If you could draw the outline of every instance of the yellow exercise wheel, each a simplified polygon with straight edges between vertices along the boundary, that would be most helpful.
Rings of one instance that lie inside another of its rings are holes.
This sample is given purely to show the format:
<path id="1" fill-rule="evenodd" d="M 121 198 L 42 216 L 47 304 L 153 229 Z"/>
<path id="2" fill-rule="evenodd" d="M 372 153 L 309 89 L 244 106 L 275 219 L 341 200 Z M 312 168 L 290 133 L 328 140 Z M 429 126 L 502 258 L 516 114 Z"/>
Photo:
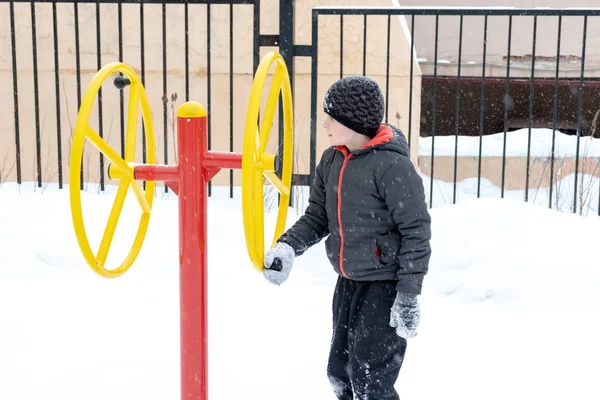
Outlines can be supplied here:
<path id="1" fill-rule="evenodd" d="M 263 176 L 277 189 L 280 195 L 278 214 L 272 246 L 283 233 L 285 226 L 289 204 L 292 173 L 293 139 L 293 109 L 291 87 L 288 71 L 284 60 L 278 52 L 272 52 L 263 57 L 255 75 L 250 95 L 245 127 L 242 156 L 242 201 L 244 228 L 248 253 L 255 268 L 259 270 L 263 270 L 264 246 L 264 197 Z M 280 94 L 283 108 L 283 154 L 281 179 L 275 174 L 275 155 L 265 153 Z M 270 68 L 275 63 L 275 70 L 273 75 L 268 97 L 260 125 L 258 124 L 262 95 Z"/>
<path id="2" fill-rule="evenodd" d="M 154 193 L 154 181 L 147 181 L 145 191 L 135 179 L 133 162 L 135 154 L 138 116 L 140 108 L 145 129 L 147 164 L 156 164 L 155 138 L 151 112 L 147 96 L 140 79 L 133 69 L 126 64 L 115 62 L 105 66 L 94 76 L 82 100 L 73 135 L 70 159 L 70 195 L 72 219 L 78 243 L 86 261 L 92 269 L 102 277 L 111 278 L 118 277 L 128 270 L 139 253 L 148 227 Z M 92 251 L 85 229 L 82 212 L 80 185 L 80 173 L 84 146 L 86 139 L 102 153 L 112 164 L 109 169 L 110 179 L 120 179 L 115 199 L 97 253 Z M 96 96 L 104 81 L 119 71 L 129 83 L 129 95 L 126 132 L 125 155 L 124 159 L 101 138 L 88 123 Z M 142 209 L 140 223 L 131 249 L 123 262 L 115 269 L 104 268 L 127 193 L 130 187 L 134 193 Z"/>

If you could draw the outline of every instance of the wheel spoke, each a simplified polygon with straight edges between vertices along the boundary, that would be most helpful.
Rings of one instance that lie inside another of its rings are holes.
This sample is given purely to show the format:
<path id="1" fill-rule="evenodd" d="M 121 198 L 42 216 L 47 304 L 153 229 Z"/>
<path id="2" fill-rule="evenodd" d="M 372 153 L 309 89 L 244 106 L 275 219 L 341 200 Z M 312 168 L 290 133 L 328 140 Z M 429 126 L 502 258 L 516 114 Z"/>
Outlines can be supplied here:
<path id="1" fill-rule="evenodd" d="M 258 227 L 254 230 L 256 241 L 256 248 L 259 254 L 264 254 L 264 200 L 263 177 L 260 170 L 253 170 L 253 181 L 254 186 L 253 191 L 254 208 L 253 217 L 255 227 Z"/>
<path id="2" fill-rule="evenodd" d="M 88 140 L 103 154 L 124 173 L 127 177 L 133 177 L 133 168 L 128 165 L 118 154 L 118 153 L 109 146 L 92 128 L 88 125 L 85 130 L 85 135 Z"/>
<path id="3" fill-rule="evenodd" d="M 102 238 L 97 257 L 97 266 L 103 267 L 106 261 L 107 255 L 113 239 L 123 206 L 129 185 L 130 181 L 128 178 L 120 182 L 117 192 L 114 204 L 111 210 L 106 228 Z"/>
<path id="4" fill-rule="evenodd" d="M 276 174 L 275 172 L 271 171 L 265 171 L 264 174 L 265 178 L 275 187 L 282 196 L 289 196 L 290 194 L 289 188 L 286 187 Z"/>
<path id="5" fill-rule="evenodd" d="M 133 180 L 131 183 L 132 188 L 135 194 L 139 204 L 145 214 L 149 214 L 151 212 L 151 208 L 146 199 L 143 191 L 140 185 L 137 181 Z"/>
<path id="6" fill-rule="evenodd" d="M 138 84 L 133 82 L 130 86 L 129 101 L 128 105 L 127 128 L 126 136 L 125 159 L 128 162 L 133 162 L 135 157 L 136 142 L 137 134 L 138 111 L 139 99 Z"/>
<path id="7" fill-rule="evenodd" d="M 260 163 L 262 157 L 261 156 L 264 152 L 265 151 L 261 151 L 261 147 L 257 147 L 260 142 L 260 133 L 257 125 L 255 138 L 255 142 L 257 145 L 254 149 L 254 162 L 255 164 Z"/>
<path id="8" fill-rule="evenodd" d="M 277 68 L 272 79 L 269 96 L 265 108 L 264 116 L 260 126 L 260 150 L 262 154 L 266 151 L 266 147 L 269 137 L 269 133 L 271 130 L 276 110 L 282 83 L 285 74 L 285 70 L 281 68 Z"/>

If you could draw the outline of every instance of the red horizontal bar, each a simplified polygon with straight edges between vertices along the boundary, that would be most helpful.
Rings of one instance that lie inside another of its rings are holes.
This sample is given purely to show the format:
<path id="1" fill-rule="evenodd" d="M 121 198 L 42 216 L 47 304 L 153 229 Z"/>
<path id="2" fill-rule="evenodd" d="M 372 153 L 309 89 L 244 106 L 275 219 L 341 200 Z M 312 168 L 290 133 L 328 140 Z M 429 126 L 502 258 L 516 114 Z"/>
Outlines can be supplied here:
<path id="1" fill-rule="evenodd" d="M 209 151 L 204 154 L 203 159 L 203 166 L 206 168 L 216 168 L 241 169 L 242 163 L 242 154 L 240 153 L 223 152 L 213 151 Z"/>
<path id="2" fill-rule="evenodd" d="M 165 182 L 178 181 L 178 169 L 177 165 L 163 165 L 146 164 L 142 165 L 136 165 L 134 171 L 135 180 L 152 181 L 161 181 Z"/>

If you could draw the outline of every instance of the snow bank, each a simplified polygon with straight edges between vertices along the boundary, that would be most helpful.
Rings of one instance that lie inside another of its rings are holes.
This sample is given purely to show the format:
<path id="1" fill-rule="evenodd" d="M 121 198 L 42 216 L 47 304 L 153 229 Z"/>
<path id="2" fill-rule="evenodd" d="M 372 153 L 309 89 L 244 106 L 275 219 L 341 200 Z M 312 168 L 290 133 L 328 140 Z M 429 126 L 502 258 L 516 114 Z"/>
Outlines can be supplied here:
<path id="1" fill-rule="evenodd" d="M 545 129 L 537 128 L 531 130 L 531 157 L 550 157 L 552 148 L 553 133 L 552 129 Z M 526 157 L 529 140 L 529 129 L 522 129 L 506 133 L 506 157 Z M 555 131 L 555 157 L 574 157 L 577 153 L 577 136 L 565 134 L 559 131 Z M 486 157 L 502 157 L 504 145 L 504 132 L 482 136 L 482 155 Z M 465 157 L 479 157 L 480 140 L 479 136 L 458 136 L 458 156 Z M 434 156 L 455 156 L 456 135 L 448 136 L 435 136 Z M 579 138 L 579 157 L 600 157 L 600 139 L 595 139 L 588 136 Z M 429 137 L 419 137 L 419 156 L 431 156 L 433 139 Z"/>
<path id="2" fill-rule="evenodd" d="M 576 188 L 575 183 L 575 174 L 570 174 L 557 182 L 553 182 L 552 194 L 549 187 L 538 187 L 538 181 L 530 180 L 530 186 L 527 192 L 527 202 L 543 207 L 549 207 L 551 197 L 553 210 L 565 212 L 572 212 L 574 206 L 578 215 L 589 217 L 598 217 L 598 212 L 600 189 L 600 178 L 594 176 L 578 174 Z M 421 173 L 424 185 L 426 198 L 429 203 L 431 198 L 434 207 L 450 204 L 454 203 L 454 183 L 437 180 L 433 180 L 433 196 L 430 195 L 432 185 L 430 177 Z M 478 198 L 478 178 L 474 177 L 456 183 L 456 203 L 461 203 Z M 479 193 L 479 198 L 490 199 L 501 199 L 503 190 L 487 179 L 481 178 Z M 525 201 L 526 190 L 504 190 L 504 198 Z"/>

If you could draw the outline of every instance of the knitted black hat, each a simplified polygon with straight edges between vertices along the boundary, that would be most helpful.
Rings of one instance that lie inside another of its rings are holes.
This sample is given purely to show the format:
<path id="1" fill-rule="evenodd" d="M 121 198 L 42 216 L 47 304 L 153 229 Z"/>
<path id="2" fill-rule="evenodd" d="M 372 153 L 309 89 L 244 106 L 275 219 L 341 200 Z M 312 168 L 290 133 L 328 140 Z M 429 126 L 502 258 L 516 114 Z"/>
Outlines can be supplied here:
<path id="1" fill-rule="evenodd" d="M 366 135 L 372 138 L 375 136 L 382 122 L 384 115 L 384 97 L 377 83 L 373 79 L 362 76 L 351 76 L 338 80 L 329 88 L 324 97 L 323 105 L 325 113 L 348 128 L 358 133 Z"/>

